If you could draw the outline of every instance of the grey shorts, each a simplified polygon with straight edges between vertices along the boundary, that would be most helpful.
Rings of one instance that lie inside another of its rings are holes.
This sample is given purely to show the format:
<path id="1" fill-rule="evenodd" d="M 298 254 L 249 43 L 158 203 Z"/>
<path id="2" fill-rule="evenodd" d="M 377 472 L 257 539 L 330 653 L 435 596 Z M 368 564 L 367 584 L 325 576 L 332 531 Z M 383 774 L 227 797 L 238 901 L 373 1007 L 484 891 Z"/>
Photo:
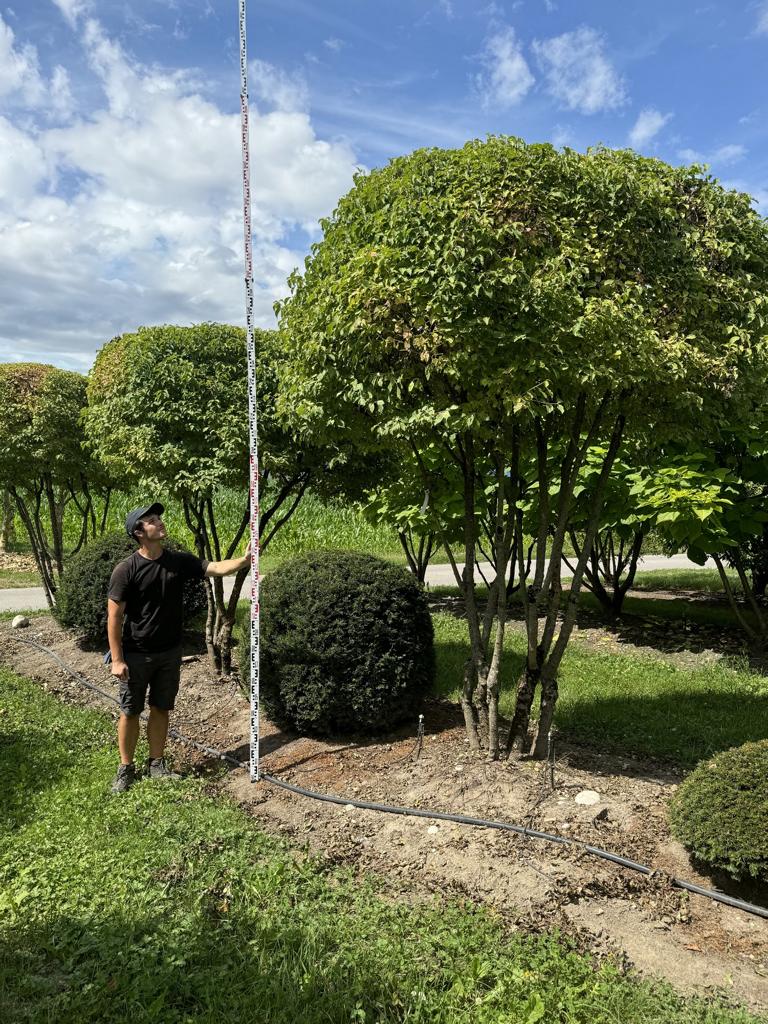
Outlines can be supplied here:
<path id="1" fill-rule="evenodd" d="M 173 710 L 179 686 L 182 650 L 180 646 L 167 651 L 152 653 L 125 652 L 124 657 L 129 669 L 130 680 L 119 683 L 119 697 L 121 710 L 127 715 L 138 715 L 143 711 L 148 698 L 149 705 L 165 711 Z"/>

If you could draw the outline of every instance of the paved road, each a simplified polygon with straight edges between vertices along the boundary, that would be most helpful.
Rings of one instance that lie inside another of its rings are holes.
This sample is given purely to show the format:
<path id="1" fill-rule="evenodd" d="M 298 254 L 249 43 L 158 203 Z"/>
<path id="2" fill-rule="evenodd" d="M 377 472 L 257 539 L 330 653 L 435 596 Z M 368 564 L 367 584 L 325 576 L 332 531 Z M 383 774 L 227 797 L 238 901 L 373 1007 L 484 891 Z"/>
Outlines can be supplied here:
<path id="1" fill-rule="evenodd" d="M 43 588 L 0 589 L 0 611 L 31 610 L 46 609 L 46 603 Z M 699 568 L 684 555 L 666 556 L 649 555 L 640 559 L 640 571 L 663 569 L 695 569 Z M 428 567 L 427 580 L 431 586 L 454 586 L 455 582 L 451 566 L 441 564 Z M 224 581 L 226 595 L 231 592 L 232 582 L 231 578 Z M 486 563 L 482 566 L 487 577 L 490 566 Z M 706 566 L 712 568 L 714 564 L 710 559 Z M 475 577 L 481 581 L 479 571 Z M 563 575 L 570 575 L 566 568 Z"/>

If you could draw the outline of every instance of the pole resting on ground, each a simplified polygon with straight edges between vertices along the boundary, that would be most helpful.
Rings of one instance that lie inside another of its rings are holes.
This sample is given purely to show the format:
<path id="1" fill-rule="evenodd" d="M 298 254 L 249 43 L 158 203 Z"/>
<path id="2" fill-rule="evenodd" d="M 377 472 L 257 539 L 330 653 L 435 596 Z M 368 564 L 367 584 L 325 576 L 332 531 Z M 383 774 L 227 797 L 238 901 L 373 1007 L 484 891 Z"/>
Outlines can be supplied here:
<path id="1" fill-rule="evenodd" d="M 249 118 L 247 74 L 246 0 L 239 0 L 240 71 L 241 75 L 241 125 L 242 147 L 244 249 L 245 261 L 246 329 L 249 417 L 249 474 L 251 566 L 250 665 L 250 776 L 252 783 L 260 779 L 259 750 L 260 619 L 259 594 L 260 589 L 259 534 L 259 468 L 255 357 L 253 319 L 253 260 L 251 214 L 250 175 Z"/>

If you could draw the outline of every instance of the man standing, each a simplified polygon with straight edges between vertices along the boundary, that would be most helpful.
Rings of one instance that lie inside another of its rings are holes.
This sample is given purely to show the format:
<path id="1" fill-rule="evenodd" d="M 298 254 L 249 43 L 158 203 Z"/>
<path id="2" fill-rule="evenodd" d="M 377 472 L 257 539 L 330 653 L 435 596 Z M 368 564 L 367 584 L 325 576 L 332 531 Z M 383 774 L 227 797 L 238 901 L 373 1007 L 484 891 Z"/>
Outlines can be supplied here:
<path id="1" fill-rule="evenodd" d="M 139 736 L 140 716 L 149 695 L 148 746 L 147 776 L 156 779 L 180 778 L 166 767 L 164 756 L 170 712 L 174 707 L 180 679 L 184 584 L 186 580 L 235 574 L 250 564 L 250 552 L 240 558 L 209 562 L 188 553 L 164 550 L 166 530 L 161 517 L 165 509 L 161 503 L 130 511 L 125 523 L 127 534 L 138 542 L 138 550 L 115 566 L 111 577 L 108 598 L 108 631 L 112 675 L 119 679 L 121 712 L 118 724 L 118 740 L 121 763 L 112 787 L 114 793 L 126 792 L 136 779 L 134 755 Z"/>

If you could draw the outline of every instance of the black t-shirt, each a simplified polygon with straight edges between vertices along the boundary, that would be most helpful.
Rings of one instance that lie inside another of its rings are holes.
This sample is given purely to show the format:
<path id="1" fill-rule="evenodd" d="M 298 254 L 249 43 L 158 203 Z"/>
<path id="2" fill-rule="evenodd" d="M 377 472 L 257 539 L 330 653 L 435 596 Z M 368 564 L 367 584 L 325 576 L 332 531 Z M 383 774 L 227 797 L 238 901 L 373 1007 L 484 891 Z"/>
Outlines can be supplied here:
<path id="1" fill-rule="evenodd" d="M 116 565 L 111 576 L 108 596 L 113 601 L 126 603 L 123 631 L 123 648 L 125 652 L 156 653 L 172 649 L 181 643 L 183 624 L 183 594 L 185 581 L 189 579 L 203 579 L 208 563 L 187 552 L 164 550 L 157 560 L 148 559 L 136 552 Z"/>

